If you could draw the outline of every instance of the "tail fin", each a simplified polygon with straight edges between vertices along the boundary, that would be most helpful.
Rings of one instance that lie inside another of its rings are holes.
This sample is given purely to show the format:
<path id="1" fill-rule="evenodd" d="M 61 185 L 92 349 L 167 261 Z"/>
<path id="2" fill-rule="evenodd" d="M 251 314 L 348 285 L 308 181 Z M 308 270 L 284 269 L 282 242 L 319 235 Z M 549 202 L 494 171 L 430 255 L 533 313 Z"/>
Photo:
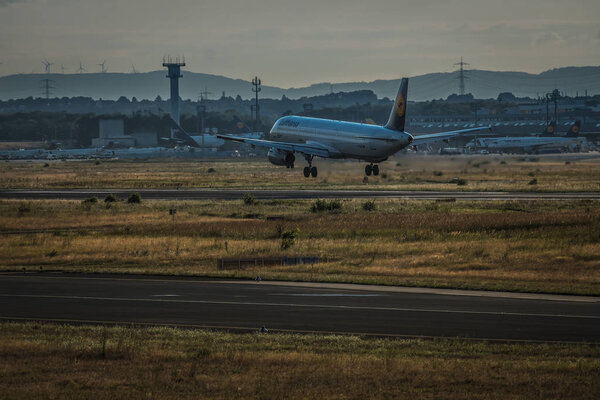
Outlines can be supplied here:
<path id="1" fill-rule="evenodd" d="M 579 135 L 581 122 L 582 121 L 578 120 L 570 127 L 569 131 L 567 131 L 566 136 L 569 137 L 578 137 Z"/>
<path id="2" fill-rule="evenodd" d="M 407 101 L 408 78 L 402 78 L 401 84 L 397 95 L 395 101 L 393 108 L 391 111 L 389 119 L 385 127 L 390 129 L 403 132 L 405 128 L 406 105 Z"/>
<path id="3" fill-rule="evenodd" d="M 555 136 L 556 125 L 556 121 L 551 121 L 549 125 L 548 125 L 540 136 Z"/>
<path id="4" fill-rule="evenodd" d="M 174 132 L 174 136 L 185 144 L 192 147 L 200 147 L 200 146 L 176 121 L 171 118 L 171 128 Z"/>

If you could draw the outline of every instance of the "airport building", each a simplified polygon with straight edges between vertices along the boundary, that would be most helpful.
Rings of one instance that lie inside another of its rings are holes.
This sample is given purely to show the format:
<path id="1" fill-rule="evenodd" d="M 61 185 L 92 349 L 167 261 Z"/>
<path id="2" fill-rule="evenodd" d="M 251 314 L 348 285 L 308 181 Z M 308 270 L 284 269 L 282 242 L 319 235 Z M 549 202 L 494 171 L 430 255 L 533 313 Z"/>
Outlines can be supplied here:
<path id="1" fill-rule="evenodd" d="M 92 146 L 95 147 L 125 148 L 134 147 L 154 147 L 158 145 L 157 135 L 156 132 L 136 132 L 129 135 L 125 134 L 124 129 L 124 121 L 121 119 L 99 119 L 99 137 L 92 139 Z"/>

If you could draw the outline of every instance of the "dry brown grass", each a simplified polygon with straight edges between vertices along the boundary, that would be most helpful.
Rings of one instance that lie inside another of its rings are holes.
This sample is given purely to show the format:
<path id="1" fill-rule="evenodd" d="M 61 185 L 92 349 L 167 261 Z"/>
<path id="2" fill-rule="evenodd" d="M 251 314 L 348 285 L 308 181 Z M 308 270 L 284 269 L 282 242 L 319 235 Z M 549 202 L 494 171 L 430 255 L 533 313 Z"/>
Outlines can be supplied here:
<path id="1" fill-rule="evenodd" d="M 104 203 L 88 204 L 72 201 L 0 201 L 0 269 L 42 269 L 78 271 L 177 274 L 248 278 L 260 275 L 266 279 L 307 280 L 522 291 L 600 295 L 600 206 L 595 202 L 469 202 L 441 203 L 418 201 L 378 200 L 376 211 L 363 211 L 360 201 L 343 201 L 340 213 L 312 213 L 310 201 L 262 201 L 250 207 L 239 201 L 144 202 L 140 205 L 130 205 L 120 202 L 107 207 Z M 284 255 L 319 255 L 323 261 L 320 265 L 279 266 L 228 270 L 218 270 L 216 260 L 221 257 L 278 256 Z M 282 251 L 280 232 L 297 228 L 300 232 L 295 247 Z M 176 208 L 178 212 L 174 221 L 168 213 L 169 208 Z M 270 220 L 268 216 L 279 216 L 279 220 Z"/>
<path id="2" fill-rule="evenodd" d="M 248 189 L 255 188 L 315 188 L 330 189 L 349 188 L 415 190 L 520 191 L 600 191 L 600 157 L 594 153 L 577 155 L 553 155 L 529 157 L 511 156 L 461 156 L 453 157 L 431 156 L 399 156 L 381 164 L 382 174 L 378 177 L 370 177 L 368 185 L 363 183 L 364 164 L 359 162 L 318 160 L 319 174 L 318 179 L 307 179 L 303 177 L 299 168 L 292 170 L 271 165 L 265 159 L 235 160 L 188 160 L 108 161 L 52 162 L 49 167 L 44 167 L 44 163 L 26 162 L 0 163 L 0 188 L 176 188 L 207 187 Z M 454 176 L 467 180 L 467 186 L 458 186 L 450 182 Z M 534 178 L 538 180 L 536 185 L 527 184 Z M 217 172 L 209 173 L 209 168 L 214 168 Z M 299 160 L 298 167 L 304 165 Z"/>
<path id="3" fill-rule="evenodd" d="M 33 323 L 1 323 L 0 328 L 0 397 L 7 399 L 59 398 L 64 399 L 142 399 L 317 398 L 342 399 L 388 398 L 459 399 L 596 399 L 600 389 L 600 350 L 597 345 L 551 344 L 502 344 L 445 339 L 436 341 L 375 339 L 356 337 L 268 334 L 238 334 L 176 329 L 44 325 Z"/>

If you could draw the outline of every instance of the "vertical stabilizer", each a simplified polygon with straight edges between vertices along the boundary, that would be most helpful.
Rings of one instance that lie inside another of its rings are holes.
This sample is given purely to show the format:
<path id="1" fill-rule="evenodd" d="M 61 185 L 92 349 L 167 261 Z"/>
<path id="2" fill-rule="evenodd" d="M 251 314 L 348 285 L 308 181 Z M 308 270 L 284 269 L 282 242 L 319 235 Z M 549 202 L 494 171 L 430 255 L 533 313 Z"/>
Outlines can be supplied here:
<path id="1" fill-rule="evenodd" d="M 566 135 L 568 137 L 578 137 L 580 132 L 580 128 L 581 122 L 580 120 L 577 120 L 570 128 L 567 132 Z"/>
<path id="2" fill-rule="evenodd" d="M 555 136 L 556 122 L 557 121 L 551 121 L 540 136 L 545 136 L 543 137 L 551 136 Z"/>
<path id="3" fill-rule="evenodd" d="M 404 132 L 405 127 L 405 123 L 406 109 L 407 100 L 408 78 L 402 78 L 401 84 L 397 95 L 395 101 L 394 105 L 391 111 L 389 119 L 385 127 L 394 130 Z"/>

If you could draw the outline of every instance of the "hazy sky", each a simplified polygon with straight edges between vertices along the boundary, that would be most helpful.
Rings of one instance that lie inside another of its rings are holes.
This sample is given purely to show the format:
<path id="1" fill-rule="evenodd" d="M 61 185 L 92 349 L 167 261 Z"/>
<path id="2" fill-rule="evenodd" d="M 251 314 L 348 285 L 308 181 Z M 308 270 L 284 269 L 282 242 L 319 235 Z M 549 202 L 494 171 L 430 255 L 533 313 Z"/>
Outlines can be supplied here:
<path id="1" fill-rule="evenodd" d="M 74 73 L 81 61 L 90 73 L 100 71 L 98 63 L 105 59 L 109 72 L 130 72 L 132 63 L 140 72 L 161 69 L 162 55 L 185 55 L 189 70 L 246 79 L 259 75 L 264 83 L 289 88 L 325 81 L 338 82 L 396 78 L 432 72 L 449 72 L 462 55 L 472 68 L 537 72 L 568 65 L 600 65 L 600 0 L 423 0 L 413 1 L 391 0 L 118 0 L 0 0 L 0 74 L 43 72 L 42 58 L 53 61 L 52 72 L 60 72 L 62 63 L 68 73 Z"/>

